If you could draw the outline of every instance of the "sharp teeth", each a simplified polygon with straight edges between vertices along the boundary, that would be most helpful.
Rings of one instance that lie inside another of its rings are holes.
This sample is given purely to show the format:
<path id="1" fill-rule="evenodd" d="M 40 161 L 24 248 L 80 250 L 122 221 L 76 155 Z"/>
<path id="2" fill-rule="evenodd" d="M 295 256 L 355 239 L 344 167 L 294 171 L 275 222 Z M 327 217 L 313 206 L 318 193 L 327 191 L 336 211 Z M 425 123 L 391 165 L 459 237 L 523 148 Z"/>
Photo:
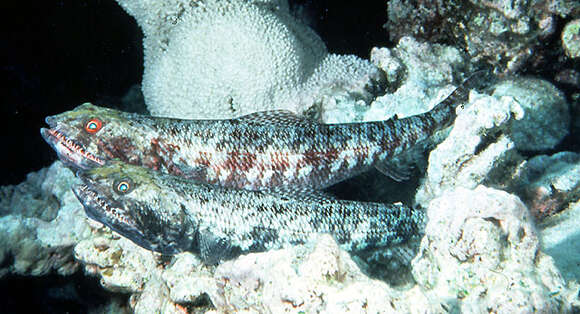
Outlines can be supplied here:
<path id="1" fill-rule="evenodd" d="M 84 157 L 97 163 L 103 165 L 104 161 L 87 151 L 80 145 L 65 136 L 60 132 L 56 130 L 49 129 L 50 134 L 55 137 L 57 141 L 61 143 L 67 148 L 72 151 L 76 152 L 80 154 Z"/>

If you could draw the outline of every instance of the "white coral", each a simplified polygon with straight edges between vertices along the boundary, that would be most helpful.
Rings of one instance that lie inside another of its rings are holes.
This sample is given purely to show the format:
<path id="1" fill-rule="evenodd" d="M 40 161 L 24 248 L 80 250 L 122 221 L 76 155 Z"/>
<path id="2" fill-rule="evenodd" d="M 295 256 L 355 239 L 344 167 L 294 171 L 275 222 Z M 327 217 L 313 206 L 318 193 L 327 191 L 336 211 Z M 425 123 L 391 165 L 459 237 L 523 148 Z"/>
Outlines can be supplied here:
<path id="1" fill-rule="evenodd" d="M 209 0 L 194 2 L 174 0 L 168 3 L 145 0 L 117 0 L 128 12 L 136 18 L 144 33 L 145 65 L 143 80 L 143 91 L 147 105 L 153 115 L 186 118 L 226 118 L 261 110 L 282 108 L 300 112 L 306 109 L 321 99 L 323 94 L 345 91 L 365 94 L 364 88 L 370 77 L 379 77 L 379 71 L 367 61 L 351 56 L 329 55 L 323 42 L 313 31 L 290 15 L 285 1 L 221 1 Z"/>
<path id="2" fill-rule="evenodd" d="M 371 52 L 371 60 L 385 72 L 389 82 L 395 82 L 404 76 L 403 80 L 397 90 L 377 98 L 371 105 L 369 110 L 364 113 L 363 121 L 383 120 L 396 114 L 400 118 L 419 114 L 429 110 L 452 92 L 453 88 L 450 84 L 460 68 L 465 67 L 465 61 L 462 57 L 460 51 L 452 47 L 448 46 L 420 42 L 410 37 L 402 37 L 395 48 L 373 48 Z"/>
<path id="3" fill-rule="evenodd" d="M 502 191 L 480 185 L 473 190 L 458 188 L 446 190 L 442 196 L 431 201 L 428 208 L 429 221 L 421 245 L 420 254 L 413 262 L 413 274 L 419 285 L 423 287 L 428 299 L 448 300 L 447 306 L 453 308 L 451 312 L 480 313 L 485 311 L 500 313 L 557 312 L 569 311 L 569 305 L 562 304 L 566 290 L 565 283 L 554 264 L 552 258 L 540 251 L 540 243 L 527 208 L 517 197 Z"/>
<path id="4" fill-rule="evenodd" d="M 496 132 L 502 128 L 506 128 L 508 123 L 512 118 L 521 119 L 524 114 L 523 109 L 510 97 L 504 97 L 498 98 L 472 92 L 470 102 L 459 114 L 448 137 L 430 153 L 426 177 L 416 196 L 416 201 L 424 206 L 432 199 L 440 195 L 446 190 L 458 186 L 470 188 L 474 188 L 489 179 L 490 173 L 506 160 L 514 160 L 518 157 L 510 155 L 514 148 L 513 142 L 505 135 L 499 135 L 497 139 L 486 139 L 486 134 Z"/>

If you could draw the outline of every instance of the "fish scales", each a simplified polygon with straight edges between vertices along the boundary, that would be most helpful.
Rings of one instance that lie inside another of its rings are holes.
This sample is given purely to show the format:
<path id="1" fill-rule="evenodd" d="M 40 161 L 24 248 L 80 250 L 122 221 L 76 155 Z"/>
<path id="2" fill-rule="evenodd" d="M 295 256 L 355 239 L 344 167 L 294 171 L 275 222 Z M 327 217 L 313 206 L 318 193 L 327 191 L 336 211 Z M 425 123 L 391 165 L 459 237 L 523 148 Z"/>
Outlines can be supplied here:
<path id="1" fill-rule="evenodd" d="M 425 218 L 423 212 L 398 204 L 391 205 L 339 200 L 321 197 L 296 199 L 290 196 L 281 196 L 263 192 L 232 189 L 203 184 L 194 184 L 186 179 L 119 162 L 113 162 L 109 165 L 78 174 L 85 183 L 73 189 L 90 217 L 101 222 L 144 248 L 166 254 L 175 254 L 185 250 L 200 253 L 205 262 L 211 263 L 230 258 L 241 253 L 275 249 L 308 242 L 317 233 L 330 233 L 344 249 L 355 253 L 363 250 L 386 248 L 402 243 L 421 234 L 423 230 Z"/>
<path id="2" fill-rule="evenodd" d="M 82 105 L 73 110 L 45 119 L 52 129 L 41 129 L 42 135 L 68 165 L 82 169 L 101 166 L 114 159 L 199 181 L 222 186 L 251 190 L 275 190 L 279 188 L 299 188 L 322 189 L 373 167 L 389 174 L 385 163 L 429 137 L 438 130 L 448 126 L 455 119 L 455 108 L 467 101 L 467 89 L 461 86 L 429 112 L 401 119 L 395 118 L 383 121 L 341 124 L 321 124 L 297 116 L 287 111 L 274 111 L 260 112 L 228 120 L 183 120 L 153 117 L 114 110 L 87 104 Z"/>

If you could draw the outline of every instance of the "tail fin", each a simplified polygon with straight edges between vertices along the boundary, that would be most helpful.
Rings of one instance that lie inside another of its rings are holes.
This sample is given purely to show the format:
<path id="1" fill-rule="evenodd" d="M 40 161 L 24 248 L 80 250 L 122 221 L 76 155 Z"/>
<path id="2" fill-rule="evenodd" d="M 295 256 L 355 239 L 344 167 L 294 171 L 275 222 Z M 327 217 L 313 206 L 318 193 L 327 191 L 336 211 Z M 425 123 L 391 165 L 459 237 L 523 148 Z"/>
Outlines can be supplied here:
<path id="1" fill-rule="evenodd" d="M 385 150 L 378 158 L 379 161 L 374 164 L 375 168 L 384 174 L 398 181 L 405 180 L 409 174 L 409 167 L 396 163 L 397 157 L 402 157 L 420 142 L 422 142 L 429 138 L 436 132 L 451 125 L 456 117 L 456 108 L 467 103 L 469 96 L 469 92 L 472 87 L 486 77 L 487 70 L 481 70 L 475 72 L 470 75 L 447 97 L 428 112 L 400 119 L 394 119 L 389 121 L 385 121 L 385 135 L 383 138 Z"/>
<path id="2" fill-rule="evenodd" d="M 431 116 L 435 121 L 437 125 L 436 129 L 441 129 L 449 126 L 456 117 L 455 111 L 458 107 L 462 107 L 468 102 L 469 92 L 472 88 L 486 79 L 490 72 L 487 70 L 479 70 L 472 73 L 448 96 L 444 100 L 438 104 L 430 111 L 426 114 Z"/>

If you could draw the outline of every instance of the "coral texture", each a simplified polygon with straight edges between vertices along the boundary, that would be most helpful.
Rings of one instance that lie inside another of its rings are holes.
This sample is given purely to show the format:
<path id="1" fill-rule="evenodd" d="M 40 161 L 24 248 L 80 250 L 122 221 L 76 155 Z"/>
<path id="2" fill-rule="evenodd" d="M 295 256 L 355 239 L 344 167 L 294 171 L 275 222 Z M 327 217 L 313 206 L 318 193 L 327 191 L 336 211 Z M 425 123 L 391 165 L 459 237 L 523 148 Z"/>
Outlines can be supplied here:
<path id="1" fill-rule="evenodd" d="M 474 189 L 457 188 L 448 190 L 440 197 L 430 202 L 428 210 L 429 220 L 418 257 L 413 262 L 413 274 L 419 285 L 426 289 L 425 293 L 429 297 L 447 301 L 447 307 L 462 312 L 493 312 L 520 313 L 537 311 L 558 312 L 567 309 L 567 305 L 562 304 L 562 298 L 552 297 L 553 294 L 565 291 L 565 283 L 554 264 L 551 257 L 541 252 L 538 236 L 525 205 L 516 197 L 505 192 L 481 186 Z"/>
<path id="2" fill-rule="evenodd" d="M 396 114 L 400 118 L 417 114 L 429 110 L 452 91 L 452 84 L 457 78 L 457 74 L 466 68 L 465 61 L 459 51 L 453 47 L 435 44 L 422 43 L 410 37 L 402 37 L 396 47 L 391 49 L 383 48 L 374 48 L 371 52 L 371 60 L 385 72 L 388 80 L 394 81 L 396 88 L 393 92 L 376 98 L 364 116 L 364 121 L 379 120 Z"/>
<path id="3" fill-rule="evenodd" d="M 382 48 L 376 47 L 372 49 L 370 59 L 384 74 L 388 83 L 385 90 L 368 105 L 361 101 L 353 101 L 345 97 L 338 96 L 325 98 L 324 107 L 322 113 L 322 121 L 329 123 L 384 120 L 392 117 L 396 114 L 400 118 L 419 114 L 429 110 L 453 91 L 453 84 L 463 78 L 459 73 L 468 69 L 464 59 L 458 50 L 449 46 L 425 43 L 420 42 L 410 37 L 402 37 L 395 48 Z"/>
<path id="4" fill-rule="evenodd" d="M 574 16 L 580 12 L 580 4 L 575 0 L 553 1 L 532 0 L 528 1 L 482 1 L 476 0 L 468 1 L 410 0 L 412 1 L 397 0 L 388 2 L 388 21 L 385 27 L 389 32 L 392 40 L 411 35 L 428 41 L 451 42 L 465 49 L 473 62 L 485 61 L 493 65 L 498 72 L 514 72 L 520 69 L 530 59 L 537 56 L 537 44 L 553 35 L 556 29 L 558 17 Z"/>
<path id="5" fill-rule="evenodd" d="M 575 20 L 571 21 L 567 24 L 562 32 L 562 44 L 565 50 L 567 55 L 571 58 L 580 58 L 580 19 Z"/>
<path id="6" fill-rule="evenodd" d="M 5 186 L 0 189 L 2 215 L 0 219 L 0 259 L 2 266 L 0 270 L 0 277 L 9 273 L 21 275 L 41 276 L 54 272 L 63 275 L 70 275 L 78 269 L 78 263 L 72 259 L 72 249 L 75 244 L 90 235 L 90 230 L 82 207 L 70 189 L 71 185 L 78 182 L 71 171 L 64 167 L 61 162 L 57 162 L 50 167 L 29 175 L 26 181 L 17 186 Z"/>
<path id="7" fill-rule="evenodd" d="M 381 79 L 380 72 L 369 62 L 353 56 L 339 56 L 328 53 L 323 42 L 313 31 L 290 15 L 285 1 L 222 1 L 208 0 L 200 2 L 177 1 L 163 2 L 136 0 L 117 0 L 129 13 L 134 16 L 144 32 L 145 62 L 143 81 L 143 91 L 148 108 L 153 115 L 182 118 L 228 118 L 266 109 L 287 109 L 301 113 L 322 100 L 323 95 L 342 94 L 354 99 L 370 100 L 371 96 L 366 89 Z"/>
<path id="8" fill-rule="evenodd" d="M 187 304 L 198 304 L 202 308 L 209 309 L 210 303 L 218 312 L 239 311 L 327 311 L 331 312 L 338 311 L 360 310 L 366 306 L 372 309 L 387 309 L 407 311 L 412 302 L 401 299 L 400 293 L 389 287 L 386 283 L 370 279 L 362 273 L 346 252 L 340 250 L 336 242 L 328 235 L 313 240 L 312 244 L 298 246 L 288 249 L 249 254 L 232 261 L 224 262 L 216 268 L 204 266 L 197 257 L 190 253 L 177 254 L 168 265 L 158 255 L 137 246 L 125 239 L 114 236 L 108 230 L 97 227 L 95 238 L 83 241 L 75 248 L 75 257 L 84 263 L 89 273 L 98 274 L 104 287 L 114 291 L 121 291 L 133 294 L 130 305 L 136 313 L 147 313 L 152 309 L 170 313 L 177 313 Z M 361 291 L 374 291 L 373 295 L 365 294 Z"/>
<path id="9" fill-rule="evenodd" d="M 580 197 L 580 155 L 572 152 L 561 152 L 550 156 L 542 155 L 536 156 L 521 165 L 517 176 L 512 184 L 512 190 L 521 197 L 528 207 L 531 213 L 540 221 L 545 218 L 558 213 L 570 206 L 572 202 L 578 201 Z"/>
<path id="10" fill-rule="evenodd" d="M 523 118 L 524 112 L 520 105 L 511 97 L 504 97 L 498 98 L 491 96 L 473 93 L 471 101 L 458 116 L 448 137 L 430 153 L 426 177 L 416 196 L 416 201 L 425 207 L 431 199 L 440 195 L 446 190 L 459 186 L 467 188 L 474 188 L 479 185 L 494 180 L 498 182 L 503 181 L 505 176 L 509 177 L 511 172 L 505 165 L 516 164 L 521 159 L 515 152 L 513 142 L 501 130 L 507 130 L 510 120 Z M 494 169 L 501 169 L 500 174 L 494 174 Z"/>
<path id="11" fill-rule="evenodd" d="M 494 86 L 493 95 L 498 97 L 505 96 L 512 96 L 524 110 L 525 114 L 523 119 L 511 122 L 509 133 L 517 148 L 521 150 L 541 150 L 553 148 L 556 145 L 568 134 L 570 119 L 569 108 L 563 93 L 547 81 L 531 78 L 519 78 L 504 81 Z"/>

